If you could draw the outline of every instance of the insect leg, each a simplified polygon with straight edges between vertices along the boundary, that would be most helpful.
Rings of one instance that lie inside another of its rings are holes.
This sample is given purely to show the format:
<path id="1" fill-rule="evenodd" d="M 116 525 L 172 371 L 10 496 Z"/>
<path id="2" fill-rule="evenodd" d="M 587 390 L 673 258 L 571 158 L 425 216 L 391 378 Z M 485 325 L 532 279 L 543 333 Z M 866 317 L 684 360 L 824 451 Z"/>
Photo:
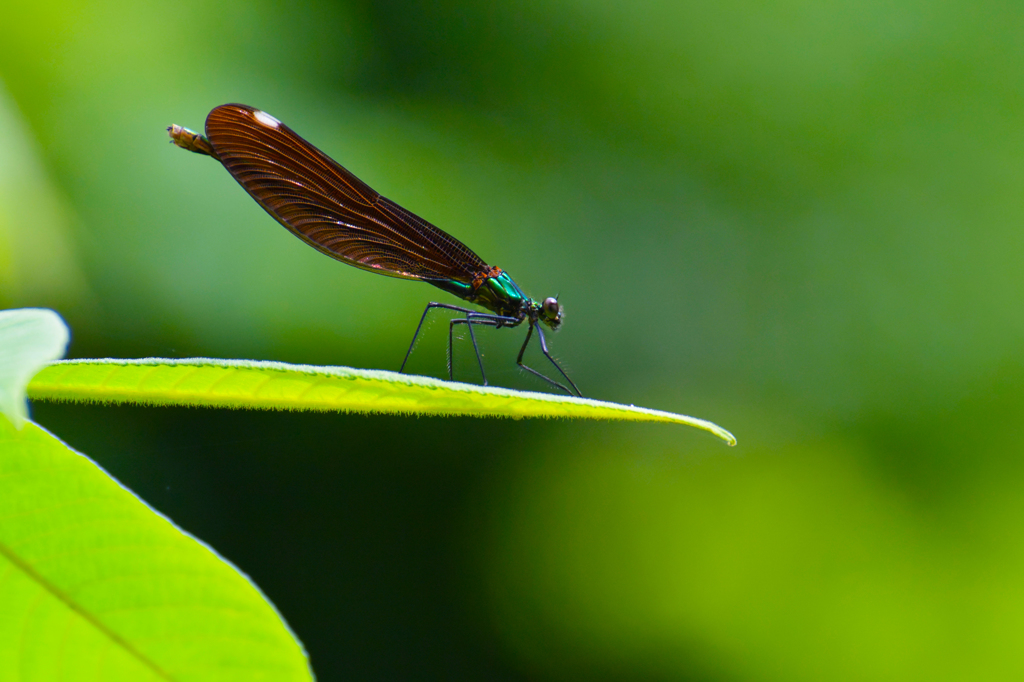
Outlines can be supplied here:
<path id="1" fill-rule="evenodd" d="M 467 324 L 480 369 L 484 386 L 488 385 L 480 351 L 475 336 L 473 329 L 473 325 L 488 325 L 499 328 L 505 319 L 500 316 L 496 316 L 484 313 L 478 313 L 473 312 L 467 313 L 466 318 L 455 318 L 450 321 L 449 348 L 449 368 L 451 377 L 453 361 L 452 331 L 455 324 Z"/>
<path id="2" fill-rule="evenodd" d="M 531 322 L 527 336 L 517 358 L 517 364 L 524 369 L 572 395 L 574 392 L 562 384 L 552 379 L 523 363 L 523 357 L 526 349 L 532 337 L 532 332 L 536 325 L 541 346 L 542 352 L 575 390 L 575 395 L 582 398 L 582 395 L 576 386 L 552 357 L 547 349 L 543 333 L 536 322 Z"/>
<path id="3" fill-rule="evenodd" d="M 551 355 L 547 349 L 546 342 L 543 332 L 539 325 L 535 323 L 537 329 L 540 345 L 543 353 L 570 385 L 574 390 L 577 396 L 582 398 L 583 396 L 577 387 Z"/>
<path id="4" fill-rule="evenodd" d="M 420 320 L 413 337 L 406 355 L 399 371 L 400 373 L 404 373 L 404 368 L 409 358 L 427 315 L 431 310 L 436 308 L 449 309 L 465 313 L 471 313 L 476 312 L 469 309 L 442 303 L 431 302 L 426 307 Z"/>

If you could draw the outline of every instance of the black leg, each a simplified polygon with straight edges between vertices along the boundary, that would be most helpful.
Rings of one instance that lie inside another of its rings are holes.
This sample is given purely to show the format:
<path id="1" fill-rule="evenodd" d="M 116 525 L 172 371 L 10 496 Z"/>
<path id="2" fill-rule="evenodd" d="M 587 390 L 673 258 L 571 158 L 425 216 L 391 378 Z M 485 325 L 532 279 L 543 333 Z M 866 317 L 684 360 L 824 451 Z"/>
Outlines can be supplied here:
<path id="1" fill-rule="evenodd" d="M 579 389 L 550 354 L 547 348 L 545 338 L 539 324 L 536 324 L 539 340 L 543 354 L 559 372 L 572 387 L 578 397 L 583 397 Z"/>
<path id="2" fill-rule="evenodd" d="M 454 324 L 465 324 L 468 326 L 471 338 L 481 372 L 484 387 L 488 385 L 482 361 L 482 357 L 475 336 L 473 329 L 473 324 L 481 324 L 499 327 L 501 323 L 493 319 L 494 316 L 488 314 L 474 313 L 467 313 L 467 318 L 455 318 L 450 321 L 449 342 L 449 367 L 450 379 L 453 380 L 453 346 L 452 342 Z"/>
<path id="3" fill-rule="evenodd" d="M 435 303 L 430 303 L 425 309 L 422 315 L 413 337 L 412 341 L 406 355 L 400 368 L 400 373 L 404 373 L 404 368 L 412 351 L 426 317 L 430 310 L 434 307 Z"/>
<path id="4" fill-rule="evenodd" d="M 517 358 L 517 364 L 524 369 L 541 378 L 553 385 L 572 395 L 574 394 L 579 397 L 583 397 L 580 391 L 572 381 L 561 368 L 547 350 L 546 343 L 542 331 L 536 322 L 531 322 L 527 336 Z M 537 327 L 537 331 L 543 353 L 547 358 L 558 370 L 574 390 L 571 390 L 562 384 L 546 376 L 523 363 L 523 357 L 526 349 L 531 339 L 534 327 Z"/>
<path id="5" fill-rule="evenodd" d="M 451 320 L 449 326 L 449 335 L 447 357 L 447 367 L 449 371 L 449 380 L 454 381 L 453 371 L 454 365 L 453 348 L 454 350 L 453 341 L 453 334 L 454 320 Z"/>
<path id="6" fill-rule="evenodd" d="M 476 311 L 456 306 L 441 303 L 431 302 L 426 307 L 421 318 L 400 369 L 400 373 L 404 373 L 404 368 L 410 356 L 423 324 L 427 315 L 432 309 L 439 308 L 454 310 L 459 312 L 468 313 L 475 313 Z"/>
<path id="7" fill-rule="evenodd" d="M 519 366 L 569 394 L 583 397 L 579 389 L 551 355 L 546 346 L 546 340 L 538 323 L 531 322 L 524 343 L 521 348 L 517 360 Z M 478 361 L 484 385 L 488 385 L 478 345 L 472 327 L 479 324 L 488 325 L 498 328 L 517 325 L 523 321 L 517 318 L 486 313 L 448 304 L 431 302 L 426 307 L 417 327 L 400 369 L 400 373 L 404 373 L 404 369 L 410 356 L 428 313 L 435 308 L 451 310 L 465 314 L 466 318 L 457 318 L 450 321 L 448 358 L 449 378 L 453 381 L 453 330 L 455 324 L 467 324 Z M 542 352 L 572 388 L 571 390 L 561 383 L 552 379 L 523 363 L 523 357 L 531 339 L 534 328 L 536 326 Z"/>
<path id="8" fill-rule="evenodd" d="M 521 321 L 516 318 L 484 313 L 461 307 L 443 303 L 431 302 L 426 307 L 417 327 L 400 369 L 400 373 L 404 373 L 404 369 L 410 356 L 427 315 L 433 309 L 438 308 L 457 311 L 466 314 L 466 318 L 462 320 L 453 320 L 450 325 L 449 338 L 449 356 L 448 363 L 450 379 L 453 380 L 452 350 L 452 325 L 456 323 L 470 323 L 470 332 L 483 376 L 483 368 L 482 361 L 472 329 L 472 324 L 488 324 L 499 328 L 506 325 L 513 326 Z M 484 376 L 484 383 L 486 386 L 486 380 Z"/>
<path id="9" fill-rule="evenodd" d="M 482 361 L 482 359 L 473 329 L 473 322 L 467 314 L 467 325 L 475 353 L 478 360 L 478 364 L 481 372 L 483 385 L 487 387 L 487 382 Z"/>

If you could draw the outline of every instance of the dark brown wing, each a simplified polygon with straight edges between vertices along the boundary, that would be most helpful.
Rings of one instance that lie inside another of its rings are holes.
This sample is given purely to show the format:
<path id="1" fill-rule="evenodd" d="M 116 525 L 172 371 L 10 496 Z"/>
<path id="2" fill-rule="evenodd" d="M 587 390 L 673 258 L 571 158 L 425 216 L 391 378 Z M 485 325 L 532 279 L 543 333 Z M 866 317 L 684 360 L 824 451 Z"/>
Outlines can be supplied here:
<path id="1" fill-rule="evenodd" d="M 232 175 L 263 208 L 294 234 L 324 254 L 364 270 L 401 278 L 427 280 L 452 280 L 469 284 L 481 273 L 489 269 L 477 255 L 456 239 L 377 193 L 347 170 L 268 114 L 245 105 L 227 104 L 214 109 L 206 119 L 206 135 L 220 160 Z"/>

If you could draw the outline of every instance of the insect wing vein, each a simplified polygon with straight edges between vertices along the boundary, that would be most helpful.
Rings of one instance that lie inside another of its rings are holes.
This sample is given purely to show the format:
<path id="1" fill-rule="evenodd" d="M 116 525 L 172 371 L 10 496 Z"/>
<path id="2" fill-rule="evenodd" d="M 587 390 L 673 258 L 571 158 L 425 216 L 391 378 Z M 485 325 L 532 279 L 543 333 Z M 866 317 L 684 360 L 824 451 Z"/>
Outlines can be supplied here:
<path id="1" fill-rule="evenodd" d="M 243 105 L 231 104 L 215 108 L 206 119 L 207 136 L 228 171 L 263 208 L 294 234 L 321 252 L 361 269 L 402 278 L 428 280 L 452 280 L 468 283 L 487 267 L 479 257 L 461 242 L 376 192 L 341 166 L 282 124 L 269 125 L 266 121 L 271 119 L 257 110 Z"/>

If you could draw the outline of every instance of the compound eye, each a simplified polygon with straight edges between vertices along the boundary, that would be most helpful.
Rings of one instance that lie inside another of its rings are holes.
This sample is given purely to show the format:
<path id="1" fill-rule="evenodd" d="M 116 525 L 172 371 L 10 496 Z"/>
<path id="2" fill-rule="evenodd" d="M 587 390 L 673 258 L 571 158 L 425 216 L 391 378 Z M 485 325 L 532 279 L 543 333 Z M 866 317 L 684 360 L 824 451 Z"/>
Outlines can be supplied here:
<path id="1" fill-rule="evenodd" d="M 549 297 L 543 301 L 543 310 L 546 317 L 550 319 L 557 319 L 560 312 L 560 307 L 558 302 L 555 298 Z"/>

